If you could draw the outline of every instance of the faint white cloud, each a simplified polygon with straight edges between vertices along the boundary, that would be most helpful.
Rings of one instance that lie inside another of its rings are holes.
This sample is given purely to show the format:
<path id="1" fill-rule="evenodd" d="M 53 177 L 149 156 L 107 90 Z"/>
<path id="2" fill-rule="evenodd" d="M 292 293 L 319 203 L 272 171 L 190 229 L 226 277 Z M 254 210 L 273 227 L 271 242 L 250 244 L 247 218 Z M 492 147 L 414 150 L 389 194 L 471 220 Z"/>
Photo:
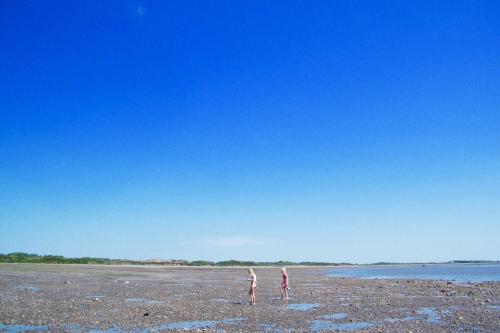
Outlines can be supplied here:
<path id="1" fill-rule="evenodd" d="M 141 16 L 141 17 L 145 15 L 146 13 L 146 11 L 144 7 L 140 5 L 141 6 L 137 6 L 136 10 L 136 14 L 137 16 Z"/>
<path id="2" fill-rule="evenodd" d="M 196 246 L 209 247 L 239 247 L 261 245 L 268 245 L 281 243 L 285 240 L 266 238 L 249 237 L 235 236 L 223 236 L 221 237 L 196 237 L 183 241 L 182 240 L 182 245 Z"/>

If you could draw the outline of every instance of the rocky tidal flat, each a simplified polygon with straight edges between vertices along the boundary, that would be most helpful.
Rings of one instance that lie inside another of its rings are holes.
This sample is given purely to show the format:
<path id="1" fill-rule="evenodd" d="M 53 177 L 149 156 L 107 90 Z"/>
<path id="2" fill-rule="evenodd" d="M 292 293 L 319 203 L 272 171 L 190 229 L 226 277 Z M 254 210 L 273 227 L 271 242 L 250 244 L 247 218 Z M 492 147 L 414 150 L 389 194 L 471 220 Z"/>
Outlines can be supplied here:
<path id="1" fill-rule="evenodd" d="M 279 298 L 280 268 L 255 268 L 258 277 L 257 304 L 253 306 L 247 304 L 247 271 L 243 268 L 217 268 L 87 265 L 11 264 L 0 264 L 0 332 L 174 332 L 178 331 L 209 332 L 432 332 L 500 332 L 500 282 L 464 283 L 411 279 L 375 280 L 329 277 L 327 273 L 332 268 L 318 267 L 293 267 L 288 269 L 292 288 L 289 304 L 283 304 Z"/>

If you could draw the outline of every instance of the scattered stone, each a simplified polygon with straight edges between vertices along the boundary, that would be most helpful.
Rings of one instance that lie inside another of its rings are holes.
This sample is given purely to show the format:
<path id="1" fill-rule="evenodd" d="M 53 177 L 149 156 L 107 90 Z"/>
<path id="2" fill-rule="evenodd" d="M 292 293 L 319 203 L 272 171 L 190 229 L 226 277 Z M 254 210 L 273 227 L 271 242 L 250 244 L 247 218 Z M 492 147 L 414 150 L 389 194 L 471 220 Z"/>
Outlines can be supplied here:
<path id="1" fill-rule="evenodd" d="M 57 266 L 51 270 L 61 270 L 60 275 L 52 280 L 52 276 L 44 271 L 37 271 L 37 264 L 20 274 L 6 265 L 0 268 L 0 320 L 13 325 L 33 323 L 48 325 L 48 332 L 63 332 L 65 324 L 73 324 L 83 331 L 92 330 L 106 332 L 148 330 L 163 324 L 199 321 L 193 329 L 180 328 L 172 331 L 209 332 L 311 332 L 311 322 L 325 320 L 322 316 L 344 309 L 348 316 L 344 319 L 331 321 L 346 327 L 353 327 L 361 323 L 377 323 L 369 332 L 470 332 L 474 326 L 480 328 L 482 332 L 498 332 L 498 316 L 492 306 L 499 303 L 500 282 L 493 282 L 474 285 L 452 284 L 442 281 L 406 280 L 382 280 L 367 280 L 331 278 L 324 278 L 324 268 L 290 268 L 290 274 L 296 284 L 293 291 L 294 303 L 322 303 L 322 307 L 307 311 L 289 311 L 273 298 L 281 296 L 275 283 L 280 278 L 274 269 L 255 268 L 260 281 L 257 293 L 258 304 L 252 307 L 243 306 L 241 300 L 246 299 L 245 271 L 238 268 L 213 269 L 156 267 L 105 267 Z M 8 285 L 24 285 L 28 283 L 43 286 L 45 293 L 28 293 L 13 289 Z M 427 315 L 419 314 L 415 310 L 426 307 L 434 310 L 440 320 L 439 324 L 431 323 Z M 70 277 L 74 287 L 61 288 L 60 284 Z M 271 329 L 260 329 L 255 323 L 266 323 L 274 325 Z M 214 327 L 202 327 L 204 321 L 221 323 Z M 213 307 L 212 299 L 224 299 L 228 301 Z M 145 302 L 123 302 L 129 298 L 143 298 Z M 222 322 L 225 318 L 245 318 L 241 321 Z M 337 329 L 333 327 L 324 331 L 332 332 Z M 479 306 L 479 301 L 490 306 Z M 130 283 L 130 287 L 120 285 Z M 458 297 L 439 297 L 445 295 Z M 200 284 L 206 287 L 199 289 Z"/>

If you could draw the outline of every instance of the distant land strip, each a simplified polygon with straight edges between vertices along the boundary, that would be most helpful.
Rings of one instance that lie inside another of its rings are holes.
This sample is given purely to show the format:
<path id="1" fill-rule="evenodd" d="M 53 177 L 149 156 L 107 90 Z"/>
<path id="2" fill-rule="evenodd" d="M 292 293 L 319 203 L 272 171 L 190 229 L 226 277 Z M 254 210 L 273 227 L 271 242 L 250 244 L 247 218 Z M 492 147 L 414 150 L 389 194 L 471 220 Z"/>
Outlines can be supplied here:
<path id="1" fill-rule="evenodd" d="M 288 261 L 266 262 L 245 261 L 235 260 L 219 261 L 217 262 L 201 260 L 190 261 L 186 260 L 164 259 L 139 260 L 121 259 L 97 258 L 90 257 L 72 258 L 68 258 L 58 255 L 42 255 L 19 252 L 5 254 L 0 254 L 0 263 L 39 263 L 62 264 L 115 264 L 138 265 L 146 265 L 191 266 L 292 266 L 296 265 L 309 266 L 352 265 L 348 263 L 307 262 L 292 262 Z"/>
<path id="2" fill-rule="evenodd" d="M 0 254 L 0 263 L 36 263 L 59 264 L 84 264 L 133 265 L 154 265 L 177 266 L 215 266 L 219 267 L 232 266 L 326 266 L 334 266 L 357 265 L 352 263 L 311 262 L 310 261 L 302 262 L 281 261 L 271 262 L 263 262 L 234 260 L 220 261 L 216 262 L 201 260 L 190 261 L 186 260 L 167 260 L 161 259 L 141 260 L 119 259 L 85 257 L 77 258 L 68 258 L 58 255 L 42 255 L 19 252 L 5 254 Z M 497 263 L 500 261 L 476 260 L 455 260 L 444 262 L 409 263 L 381 262 L 373 263 L 367 265 L 387 265 L 410 264 L 439 264 L 462 263 Z"/>

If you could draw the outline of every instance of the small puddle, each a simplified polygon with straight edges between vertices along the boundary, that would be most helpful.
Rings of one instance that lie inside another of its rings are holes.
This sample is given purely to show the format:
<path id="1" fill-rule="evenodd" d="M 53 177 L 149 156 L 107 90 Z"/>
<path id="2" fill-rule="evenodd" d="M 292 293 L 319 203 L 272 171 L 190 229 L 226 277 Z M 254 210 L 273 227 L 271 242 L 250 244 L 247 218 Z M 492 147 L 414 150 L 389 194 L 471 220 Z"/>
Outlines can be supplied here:
<path id="1" fill-rule="evenodd" d="M 355 322 L 341 323 L 324 320 L 313 320 L 311 326 L 311 331 L 317 332 L 327 330 L 351 331 L 369 328 L 373 327 L 377 325 L 377 323 L 367 322 Z"/>
<path id="2" fill-rule="evenodd" d="M 169 282 L 165 283 L 166 285 L 171 286 L 187 287 L 191 287 L 194 285 L 191 283 L 167 283 Z"/>
<path id="3" fill-rule="evenodd" d="M 122 331 L 119 327 L 115 326 L 112 326 L 106 329 L 93 329 L 87 332 L 90 333 L 121 333 Z"/>
<path id="4" fill-rule="evenodd" d="M 123 301 L 128 302 L 144 302 L 147 300 L 143 298 L 128 298 Z"/>
<path id="5" fill-rule="evenodd" d="M 347 316 L 347 314 L 345 313 L 333 313 L 331 314 L 323 315 L 322 318 L 330 320 L 341 320 L 346 318 Z"/>
<path id="6" fill-rule="evenodd" d="M 171 323 L 166 323 L 156 326 L 140 330 L 124 328 L 114 325 L 105 329 L 85 329 L 75 324 L 69 324 L 64 326 L 66 331 L 74 333 L 80 332 L 99 333 L 113 333 L 130 332 L 130 331 L 142 333 L 152 333 L 170 330 L 200 330 L 214 328 L 218 325 L 231 325 L 241 321 L 246 320 L 246 318 L 240 317 L 236 317 L 234 318 L 228 318 L 217 321 L 213 320 L 201 321 L 187 321 Z M 6 331 L 10 333 L 24 332 L 25 330 L 11 331 Z M 2 331 L 2 326 L 0 326 L 0 331 Z"/>
<path id="7" fill-rule="evenodd" d="M 236 317 L 234 318 L 227 318 L 220 321 L 221 323 L 229 325 L 240 322 L 246 320 L 246 318 L 242 317 Z"/>
<path id="8" fill-rule="evenodd" d="M 0 323 L 0 332 L 14 333 L 27 332 L 33 332 L 48 331 L 48 326 L 40 326 L 20 325 L 12 325 Z"/>
<path id="9" fill-rule="evenodd" d="M 98 333 L 116 333 L 127 332 L 150 333 L 154 333 L 163 331 L 178 330 L 200 330 L 214 328 L 218 325 L 224 324 L 227 325 L 231 325 L 247 319 L 242 317 L 236 317 L 234 318 L 228 318 L 220 320 L 206 320 L 184 321 L 173 323 L 167 323 L 156 326 L 146 328 L 142 330 L 132 330 L 129 328 L 125 328 L 115 325 L 109 327 L 104 329 L 98 328 L 87 329 L 77 324 L 68 324 L 64 325 L 65 332 L 77 333 L 81 332 Z M 29 326 L 19 326 L 22 328 L 18 330 L 7 330 L 6 332 L 12 333 L 23 332 L 27 331 L 26 327 L 31 327 Z M 47 326 L 43 326 L 45 331 L 49 330 Z M 1 325 L 0 326 L 0 332 L 4 332 Z M 33 329 L 29 329 L 30 332 Z"/>
<path id="10" fill-rule="evenodd" d="M 418 318 L 416 317 L 410 316 L 406 316 L 408 317 L 398 318 L 388 318 L 384 319 L 384 322 L 393 323 L 409 321 L 418 320 Z"/>
<path id="11" fill-rule="evenodd" d="M 488 308 L 493 310 L 500 311 L 500 305 L 491 305 L 487 306 Z"/>
<path id="12" fill-rule="evenodd" d="M 164 301 L 150 300 L 149 300 L 142 298 L 128 298 L 124 300 L 124 301 L 128 303 L 135 303 L 152 304 L 160 304 L 165 303 Z"/>
<path id="13" fill-rule="evenodd" d="M 421 307 L 416 310 L 416 314 L 422 315 L 426 317 L 426 321 L 431 324 L 440 324 L 442 323 L 441 318 L 434 307 Z"/>
<path id="14" fill-rule="evenodd" d="M 270 333 L 279 333 L 283 332 L 283 328 L 275 324 L 269 324 L 265 323 L 263 324 L 259 324 L 258 327 L 263 331 L 261 332 Z"/>
<path id="15" fill-rule="evenodd" d="M 16 286 L 15 289 L 24 290 L 28 290 L 34 292 L 39 292 L 42 290 L 39 287 L 27 285 L 18 285 L 20 286 Z"/>
<path id="16" fill-rule="evenodd" d="M 347 313 L 334 313 L 321 316 L 322 320 L 315 320 L 311 322 L 311 330 L 317 332 L 327 330 L 352 331 L 360 329 L 364 329 L 382 325 L 385 323 L 391 324 L 400 322 L 415 321 L 423 318 L 429 323 L 435 325 L 442 324 L 441 318 L 436 309 L 432 307 L 421 307 L 416 310 L 416 313 L 420 316 L 408 316 L 400 318 L 386 318 L 382 321 L 364 322 L 336 322 L 336 320 L 342 320 L 347 318 Z M 452 306 L 441 311 L 441 313 L 448 314 L 456 311 L 460 308 Z M 405 312 L 406 308 L 398 308 L 397 312 Z"/>
<path id="17" fill-rule="evenodd" d="M 483 332 L 481 328 L 477 326 L 473 326 L 461 325 L 463 326 L 459 326 L 459 330 L 458 331 L 462 332 L 479 333 Z"/>
<path id="18" fill-rule="evenodd" d="M 212 299 L 213 302 L 218 303 L 229 303 L 230 301 L 226 299 Z"/>
<path id="19" fill-rule="evenodd" d="M 288 304 L 287 307 L 288 309 L 300 311 L 306 311 L 314 309 L 320 306 L 319 304 L 311 303 L 291 303 L 293 304 Z"/>
<path id="20" fill-rule="evenodd" d="M 451 306 L 447 308 L 442 310 L 441 311 L 442 314 L 451 314 L 459 310 L 459 306 Z"/>
<path id="21" fill-rule="evenodd" d="M 64 330 L 64 332 L 75 333 L 80 333 L 84 332 L 91 333 L 120 333 L 124 331 L 118 326 L 114 325 L 113 325 L 105 329 L 97 328 L 91 328 L 83 329 L 80 325 L 76 324 L 65 324 L 64 326 L 63 324 Z"/>
<path id="22" fill-rule="evenodd" d="M 222 320 L 216 321 L 211 320 L 205 321 L 190 321 L 171 323 L 167 323 L 144 330 L 143 333 L 158 332 L 164 330 L 185 330 L 202 329 L 215 328 L 217 325 L 222 324 L 230 325 L 247 319 L 239 316 L 234 318 L 227 318 Z"/>
<path id="23" fill-rule="evenodd" d="M 216 321 L 184 321 L 186 322 L 168 323 L 164 324 L 145 330 L 145 332 L 157 332 L 163 330 L 187 330 L 198 329 L 213 328 L 220 322 Z"/>

